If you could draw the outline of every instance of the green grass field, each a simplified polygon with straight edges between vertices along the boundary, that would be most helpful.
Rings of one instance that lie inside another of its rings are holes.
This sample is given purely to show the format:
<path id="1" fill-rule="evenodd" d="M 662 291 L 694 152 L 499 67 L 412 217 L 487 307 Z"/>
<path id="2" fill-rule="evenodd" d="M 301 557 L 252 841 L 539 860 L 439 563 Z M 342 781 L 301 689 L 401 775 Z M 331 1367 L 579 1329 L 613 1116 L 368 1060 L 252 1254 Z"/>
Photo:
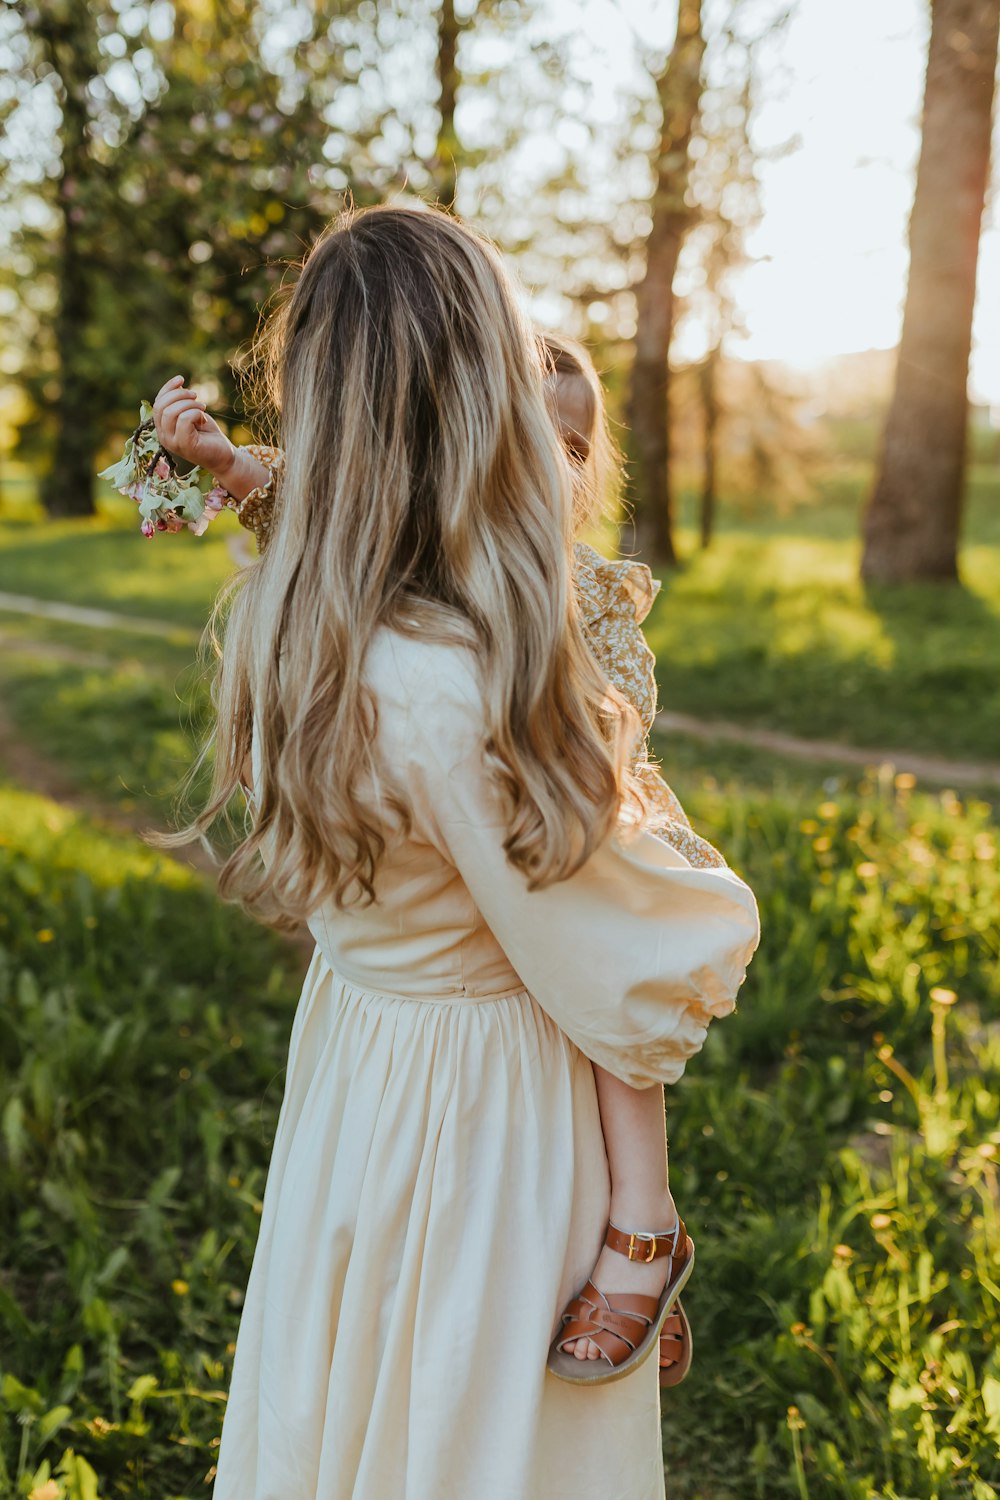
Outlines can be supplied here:
<path id="1" fill-rule="evenodd" d="M 857 510 L 863 490 L 857 471 L 821 490 L 818 500 L 785 516 L 724 506 L 719 533 L 711 550 L 699 553 L 689 524 L 679 531 L 684 564 L 665 579 L 648 624 L 649 640 L 658 657 L 661 706 L 707 718 L 733 720 L 876 749 L 920 750 L 958 758 L 1000 759 L 1000 472 L 984 466 L 971 474 L 961 588 L 926 585 L 866 591 L 858 580 Z M 234 567 L 224 539 L 240 529 L 225 515 L 203 540 L 188 535 L 139 540 L 130 502 L 104 501 L 100 521 L 39 524 L 28 506 L 0 521 L 0 590 L 116 610 L 178 627 L 159 641 L 137 634 L 116 653 L 177 675 L 192 653 L 193 638 L 206 622 L 213 595 Z M 23 682 L 28 669 L 22 661 L 10 690 L 12 711 L 26 723 L 36 718 L 37 698 Z M 0 613 L 0 631 L 16 618 Z M 681 509 L 685 523 L 691 519 L 689 500 Z M 55 689 L 66 691 L 66 674 Z"/>
<path id="2" fill-rule="evenodd" d="M 674 1500 L 847 1496 L 855 1500 L 988 1500 L 1000 1482 L 1000 1363 L 992 1336 L 1000 1294 L 990 1257 L 997 1238 L 1000 1076 L 997 828 L 986 805 L 912 792 L 884 781 L 817 797 L 707 788 L 689 797 L 694 814 L 756 888 L 765 933 L 735 1017 L 715 1027 L 704 1052 L 667 1100 L 674 1190 L 699 1245 L 699 1271 L 685 1297 L 698 1339 L 695 1371 L 665 1402 L 665 1455 Z M 35 796 L 0 791 L 1 1213 L 9 1226 L 0 1289 L 0 1446 L 7 1494 L 90 1495 L 194 1500 L 212 1464 L 276 1115 L 297 981 L 282 946 L 215 901 L 194 875 Z"/>
<path id="3" fill-rule="evenodd" d="M 1000 831 L 990 801 L 925 790 L 883 768 L 856 780 L 837 767 L 784 764 L 759 752 L 673 740 L 657 742 L 684 805 L 758 892 L 764 934 L 735 1016 L 718 1025 L 668 1102 L 673 1188 L 698 1245 L 699 1269 L 685 1298 L 697 1339 L 692 1376 L 664 1400 L 664 1453 L 670 1500 L 996 1500 L 1000 1492 L 1000 1359 L 996 1347 L 1000 1138 L 994 1105 L 1000 1085 Z M 0 1275 L 0 1500 L 196 1500 L 210 1476 L 278 1106 L 302 956 L 216 900 L 197 875 L 9 781 L 0 796 L 0 1216 L 8 1226 Z M 974 513 L 964 590 L 918 590 L 875 604 L 853 582 L 848 498 L 782 519 L 743 517 L 669 580 L 650 623 L 667 706 L 873 744 L 924 745 L 952 755 L 995 755 L 996 702 L 985 702 L 1000 607 L 1000 542 L 988 510 Z M 161 637 L 0 615 L 0 690 L 16 735 L 82 791 L 159 820 L 192 751 L 188 721 L 206 706 L 191 665 L 194 639 L 231 561 L 219 534 L 141 541 L 129 511 L 113 505 L 97 525 L 0 520 L 0 589 L 123 610 L 171 625 Z"/>
<path id="4" fill-rule="evenodd" d="M 665 579 L 646 631 L 658 659 L 661 705 L 691 714 L 777 728 L 809 738 L 826 738 L 874 748 L 923 750 L 956 757 L 1000 759 L 1000 474 L 986 470 L 973 476 L 961 588 L 927 585 L 866 590 L 858 579 L 860 549 L 856 534 L 857 484 L 784 518 L 769 515 L 725 521 L 711 550 L 699 555 L 691 531 L 680 533 L 688 561 Z"/>

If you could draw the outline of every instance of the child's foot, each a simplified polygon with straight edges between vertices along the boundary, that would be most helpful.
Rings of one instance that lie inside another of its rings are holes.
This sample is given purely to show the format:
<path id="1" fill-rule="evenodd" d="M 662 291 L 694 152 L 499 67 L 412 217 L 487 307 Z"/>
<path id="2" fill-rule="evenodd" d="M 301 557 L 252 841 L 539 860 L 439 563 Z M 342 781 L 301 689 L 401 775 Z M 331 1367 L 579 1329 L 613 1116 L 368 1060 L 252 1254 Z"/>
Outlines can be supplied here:
<path id="1" fill-rule="evenodd" d="M 672 1263 L 671 1256 L 662 1256 L 652 1261 L 630 1260 L 627 1255 L 604 1245 L 590 1278 L 598 1289 L 610 1297 L 615 1293 L 639 1294 L 659 1298 L 663 1292 Z M 611 1223 L 627 1232 L 633 1229 L 672 1233 L 679 1221 L 673 1199 L 668 1193 L 666 1197 L 658 1196 L 655 1200 L 636 1196 L 625 1202 L 613 1196 L 610 1213 Z M 600 1347 L 589 1338 L 581 1337 L 564 1344 L 564 1351 L 582 1360 L 602 1358 Z M 642 1254 L 642 1242 L 637 1242 L 637 1253 Z"/>

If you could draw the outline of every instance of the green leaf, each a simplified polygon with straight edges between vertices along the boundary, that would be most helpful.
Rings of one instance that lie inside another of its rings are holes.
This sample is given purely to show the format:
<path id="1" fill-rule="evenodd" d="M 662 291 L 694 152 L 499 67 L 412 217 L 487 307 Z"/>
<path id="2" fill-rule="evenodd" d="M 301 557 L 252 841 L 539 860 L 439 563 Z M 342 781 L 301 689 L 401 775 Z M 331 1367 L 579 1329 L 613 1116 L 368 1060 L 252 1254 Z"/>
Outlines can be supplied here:
<path id="1" fill-rule="evenodd" d="M 26 1386 L 11 1374 L 5 1374 L 0 1385 L 0 1398 L 10 1411 L 28 1411 L 37 1416 L 44 1411 L 45 1403 L 40 1393 Z"/>
<path id="2" fill-rule="evenodd" d="M 44 1442 L 62 1427 L 72 1417 L 72 1409 L 66 1405 L 58 1405 L 47 1412 L 38 1422 L 36 1431 L 39 1442 Z"/>
<path id="3" fill-rule="evenodd" d="M 35 1332 L 34 1326 L 27 1317 L 11 1292 L 0 1283 L 0 1320 L 8 1329 L 29 1335 Z"/>
<path id="4" fill-rule="evenodd" d="M 203 513 L 205 508 L 202 490 L 195 484 L 180 490 L 173 504 L 174 509 L 187 520 L 194 521 L 198 520 Z"/>
<path id="5" fill-rule="evenodd" d="M 129 1250 L 125 1246 L 119 1245 L 111 1252 L 95 1279 L 97 1285 L 102 1286 L 114 1280 L 123 1267 L 129 1262 Z"/>
<path id="6" fill-rule="evenodd" d="M 24 1126 L 24 1103 L 18 1095 L 14 1095 L 9 1100 L 4 1109 L 0 1126 L 12 1166 L 19 1167 L 25 1156 L 29 1138 Z"/>
<path id="7" fill-rule="evenodd" d="M 134 481 L 137 476 L 136 466 L 131 452 L 127 451 L 117 462 L 98 472 L 98 477 L 106 480 L 115 488 L 121 490 Z"/>
<path id="8" fill-rule="evenodd" d="M 158 1378 L 150 1374 L 144 1374 L 135 1379 L 126 1393 L 129 1400 L 141 1404 L 158 1389 L 159 1383 Z"/>
<path id="9" fill-rule="evenodd" d="M 96 1473 L 83 1457 L 75 1454 L 72 1449 L 67 1449 L 62 1456 L 57 1472 L 66 1482 L 66 1500 L 99 1500 Z"/>

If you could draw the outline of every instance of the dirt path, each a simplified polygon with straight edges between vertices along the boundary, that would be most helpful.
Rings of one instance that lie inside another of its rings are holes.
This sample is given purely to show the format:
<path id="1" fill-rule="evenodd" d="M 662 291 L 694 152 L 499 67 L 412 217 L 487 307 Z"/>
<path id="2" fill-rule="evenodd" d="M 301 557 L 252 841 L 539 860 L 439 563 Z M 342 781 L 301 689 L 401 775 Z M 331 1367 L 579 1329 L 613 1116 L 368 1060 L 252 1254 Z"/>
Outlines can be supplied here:
<path id="1" fill-rule="evenodd" d="M 656 728 L 664 734 L 678 734 L 704 741 L 721 741 L 760 749 L 777 755 L 813 763 L 864 767 L 890 763 L 900 772 L 910 772 L 922 781 L 947 786 L 982 788 L 1000 787 L 1000 761 L 970 762 L 906 749 L 860 747 L 835 741 L 802 738 L 780 731 L 725 721 L 705 720 L 669 710 L 657 715 Z M 198 631 L 162 621 L 138 618 L 110 611 L 0 592 L 0 610 L 101 628 L 160 635 L 167 634 L 198 641 Z M 18 641 L 17 650 L 82 662 L 84 653 L 74 653 L 70 648 Z M 227 540 L 236 563 L 251 561 L 248 539 L 241 535 Z"/>
<path id="2" fill-rule="evenodd" d="M 662 711 L 657 716 L 654 727 L 662 733 L 677 734 L 700 740 L 733 743 L 764 750 L 774 754 L 815 763 L 842 764 L 864 768 L 888 763 L 894 766 L 897 772 L 909 772 L 920 780 L 945 786 L 1000 787 L 1000 762 L 966 762 L 919 752 L 884 748 L 869 749 L 833 741 L 804 739 L 779 731 L 722 721 L 704 720 L 672 711 Z"/>
<path id="3" fill-rule="evenodd" d="M 25 742 L 14 725 L 0 699 L 0 771 L 19 787 L 45 797 L 114 831 L 140 837 L 145 831 L 163 831 L 162 825 L 156 825 L 147 812 L 131 811 L 112 805 L 79 789 L 56 763 Z M 165 855 L 195 870 L 214 884 L 216 867 L 199 845 L 193 844 Z M 305 926 L 289 934 L 283 934 L 304 965 L 312 956 L 313 940 Z"/>
<path id="4" fill-rule="evenodd" d="M 122 630 L 132 634 L 145 634 L 160 637 L 165 636 L 197 642 L 200 632 L 182 624 L 129 615 L 98 608 L 42 599 L 0 591 L 0 611 L 26 615 L 94 628 Z"/>
<path id="5" fill-rule="evenodd" d="M 4 705 L 0 700 L 0 770 L 21 788 L 48 798 L 109 828 L 138 837 L 145 831 L 162 831 L 145 812 L 118 807 L 80 789 L 57 763 L 26 742 L 14 725 Z M 214 866 L 198 845 L 192 845 L 170 856 L 206 875 L 212 875 Z"/>

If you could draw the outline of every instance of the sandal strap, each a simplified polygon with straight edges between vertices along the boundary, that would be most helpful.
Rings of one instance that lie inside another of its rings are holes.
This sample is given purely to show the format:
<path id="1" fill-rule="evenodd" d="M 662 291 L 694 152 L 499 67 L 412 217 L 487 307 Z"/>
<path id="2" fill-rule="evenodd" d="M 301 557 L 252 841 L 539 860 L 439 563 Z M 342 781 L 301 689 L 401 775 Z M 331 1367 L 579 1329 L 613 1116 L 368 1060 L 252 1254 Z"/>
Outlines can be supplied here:
<path id="1" fill-rule="evenodd" d="M 621 1253 L 631 1260 L 648 1262 L 669 1254 L 683 1261 L 686 1252 L 687 1236 L 683 1221 L 678 1217 L 676 1225 L 666 1232 L 638 1231 L 626 1232 L 609 1223 L 604 1242 L 608 1247 Z"/>
<path id="2" fill-rule="evenodd" d="M 671 1312 L 665 1320 L 659 1338 L 659 1352 L 661 1365 L 668 1361 L 673 1364 L 682 1357 L 685 1347 L 684 1321 L 680 1315 Z"/>
<path id="3" fill-rule="evenodd" d="M 616 1302 L 642 1303 L 631 1311 L 609 1305 L 596 1306 L 579 1298 L 569 1305 L 563 1316 L 563 1328 L 559 1336 L 557 1347 L 562 1350 L 567 1342 L 584 1337 L 593 1341 L 612 1366 L 619 1364 L 634 1350 L 646 1335 L 655 1317 L 659 1303 L 657 1298 L 636 1296 L 628 1297 L 616 1297 Z"/>
<path id="4" fill-rule="evenodd" d="M 590 1323 L 572 1324 L 560 1337 L 556 1347 L 560 1352 L 564 1352 L 564 1345 L 577 1337 L 587 1337 L 597 1346 L 605 1360 L 613 1367 L 623 1362 L 635 1349 L 631 1341 L 608 1330 L 595 1328 Z"/>
<path id="5" fill-rule="evenodd" d="M 592 1281 L 588 1281 L 580 1295 L 568 1304 L 562 1318 L 592 1318 L 609 1314 L 622 1314 L 633 1318 L 638 1317 L 644 1319 L 647 1324 L 653 1321 L 659 1309 L 660 1299 L 647 1294 L 617 1292 L 606 1294 L 596 1287 Z"/>

